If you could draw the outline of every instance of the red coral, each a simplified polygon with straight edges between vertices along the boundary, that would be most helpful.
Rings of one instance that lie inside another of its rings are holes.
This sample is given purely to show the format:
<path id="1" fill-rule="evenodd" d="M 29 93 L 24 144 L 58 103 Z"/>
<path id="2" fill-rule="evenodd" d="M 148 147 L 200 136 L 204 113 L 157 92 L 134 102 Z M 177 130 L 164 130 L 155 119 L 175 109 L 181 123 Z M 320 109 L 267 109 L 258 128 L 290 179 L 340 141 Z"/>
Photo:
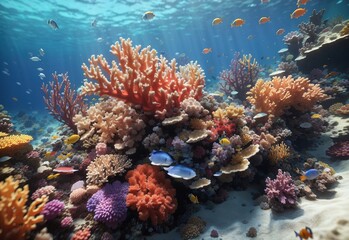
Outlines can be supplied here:
<path id="1" fill-rule="evenodd" d="M 84 228 L 86 229 L 79 230 L 76 232 L 74 234 L 71 239 L 72 240 L 88 240 L 91 234 L 90 229 L 88 228 Z"/>
<path id="2" fill-rule="evenodd" d="M 126 178 L 130 184 L 129 188 L 129 192 L 126 198 L 126 202 L 127 206 L 134 210 L 138 211 L 140 220 L 145 221 L 150 218 L 151 221 L 154 226 L 162 223 L 167 220 L 170 214 L 174 213 L 177 207 L 177 201 L 175 197 L 176 191 L 171 185 L 170 180 L 165 178 L 165 173 L 158 167 L 147 164 L 137 165 L 137 168 L 127 173 Z"/>
<path id="3" fill-rule="evenodd" d="M 326 152 L 327 155 L 335 158 L 346 159 L 349 157 L 349 141 L 345 141 L 343 142 L 339 142 L 330 147 Z"/>
<path id="4" fill-rule="evenodd" d="M 227 137 L 231 137 L 235 131 L 236 129 L 236 124 L 232 122 L 228 119 L 214 119 L 214 124 L 212 128 L 210 129 L 212 133 L 211 140 L 215 141 L 216 140 L 217 140 L 219 136 L 224 135 Z"/>

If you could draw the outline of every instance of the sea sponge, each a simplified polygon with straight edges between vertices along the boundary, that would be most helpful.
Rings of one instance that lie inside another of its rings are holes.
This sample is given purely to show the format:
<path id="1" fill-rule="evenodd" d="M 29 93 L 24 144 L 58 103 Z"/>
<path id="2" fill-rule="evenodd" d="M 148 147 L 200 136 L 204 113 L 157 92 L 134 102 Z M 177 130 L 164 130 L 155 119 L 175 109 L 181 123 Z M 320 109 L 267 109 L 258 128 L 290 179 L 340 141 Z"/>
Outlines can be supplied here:
<path id="1" fill-rule="evenodd" d="M 130 185 L 126 200 L 127 206 L 134 210 L 137 210 L 139 214 L 139 219 L 143 221 L 150 219 L 154 226 L 162 223 L 166 221 L 170 215 L 174 213 L 177 207 L 177 201 L 175 197 L 176 191 L 171 185 L 170 180 L 165 177 L 165 173 L 158 167 L 147 164 L 137 165 L 137 168 L 128 172 L 126 178 Z"/>
<path id="2" fill-rule="evenodd" d="M 42 222 L 44 219 L 43 215 L 40 214 L 44 207 L 48 197 L 44 196 L 38 198 L 31 203 L 27 210 L 26 204 L 28 197 L 29 192 L 28 185 L 26 185 L 22 188 L 19 188 L 19 181 L 14 181 L 13 177 L 11 176 L 4 181 L 0 183 L 0 239 L 5 240 L 21 239 L 25 239 L 27 233 L 36 228 L 36 224 Z"/>
<path id="3" fill-rule="evenodd" d="M 0 138 L 0 156 L 11 156 L 20 155 L 26 152 L 32 151 L 31 150 L 32 146 L 28 143 L 34 139 L 31 136 L 23 134 L 19 134 L 21 135 L 12 135 L 4 136 Z"/>
<path id="4" fill-rule="evenodd" d="M 95 185 L 100 186 L 104 184 L 104 183 L 108 181 L 108 177 L 112 177 L 114 176 L 123 174 L 126 170 L 132 166 L 131 160 L 124 155 L 118 155 L 106 154 L 108 155 L 103 155 L 96 157 L 96 159 L 90 163 L 90 164 L 87 168 L 87 183 L 90 185 Z"/>

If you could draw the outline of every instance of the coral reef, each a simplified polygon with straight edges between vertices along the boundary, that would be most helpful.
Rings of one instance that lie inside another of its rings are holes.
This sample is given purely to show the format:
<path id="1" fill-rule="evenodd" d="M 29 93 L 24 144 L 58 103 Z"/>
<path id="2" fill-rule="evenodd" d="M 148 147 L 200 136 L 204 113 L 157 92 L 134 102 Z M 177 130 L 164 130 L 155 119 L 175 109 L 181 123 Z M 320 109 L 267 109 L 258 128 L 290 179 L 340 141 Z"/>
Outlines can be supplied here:
<path id="1" fill-rule="evenodd" d="M 130 185 L 126 200 L 127 206 L 134 210 L 137 210 L 139 215 L 139 219 L 143 221 L 150 219 L 154 226 L 165 222 L 172 213 L 174 213 L 177 207 L 177 201 L 175 197 L 176 191 L 171 185 L 170 180 L 165 178 L 165 173 L 161 171 L 159 167 L 153 166 L 146 164 L 137 165 L 137 168 L 128 172 L 126 178 Z"/>
<path id="2" fill-rule="evenodd" d="M 4 106 L 0 104 L 0 132 L 9 133 L 13 131 L 13 122 L 12 124 L 11 119 L 7 112 L 7 111 L 4 110 Z"/>
<path id="3" fill-rule="evenodd" d="M 27 184 L 23 188 L 19 188 L 19 181 L 14 181 L 13 176 L 7 178 L 4 182 L 0 182 L 0 238 L 4 240 L 21 239 L 26 239 L 26 234 L 35 229 L 37 224 L 43 221 L 44 219 L 43 215 L 40 214 L 44 207 L 48 197 L 44 196 L 38 198 L 31 203 L 28 209 L 26 205 L 28 198 L 29 190 Z"/>
<path id="4" fill-rule="evenodd" d="M 3 156 L 16 156 L 22 155 L 26 152 L 30 152 L 32 149 L 30 143 L 33 139 L 31 136 L 23 134 L 15 135 L 8 135 L 6 134 L 1 137 L 0 138 L 0 157 Z"/>
<path id="5" fill-rule="evenodd" d="M 179 73 L 177 70 L 176 62 L 173 58 L 169 65 L 167 61 L 163 56 L 158 57 L 156 50 L 152 50 L 148 47 L 141 50 L 141 46 L 132 47 L 132 40 L 120 38 L 120 41 L 111 46 L 111 52 L 118 60 L 118 64 L 114 61 L 111 67 L 103 55 L 93 56 L 89 59 L 90 67 L 85 64 L 81 66 L 87 78 L 94 79 L 98 83 L 85 82 L 82 90 L 84 94 L 108 95 L 142 107 L 143 111 L 155 113 L 159 116 L 165 116 L 167 112 L 171 112 L 174 108 L 178 108 L 183 100 L 192 97 L 198 100 L 202 97 L 202 92 L 204 85 L 204 75 L 202 69 L 198 64 L 194 63 L 179 67 Z"/>
<path id="6" fill-rule="evenodd" d="M 206 222 L 199 217 L 193 216 L 191 217 L 190 217 L 186 224 L 180 229 L 181 238 L 184 240 L 187 240 L 197 238 L 200 234 L 204 232 L 206 226 Z"/>
<path id="7" fill-rule="evenodd" d="M 256 84 L 248 93 L 247 100 L 255 107 L 255 111 L 271 114 L 278 117 L 282 115 L 291 107 L 302 112 L 311 110 L 316 103 L 325 100 L 327 96 L 320 87 L 318 84 L 311 84 L 309 80 L 301 77 L 294 79 L 290 76 L 281 78 L 279 77 L 274 77 L 271 81 L 265 82 L 262 80 L 258 80 Z"/>
<path id="8" fill-rule="evenodd" d="M 269 149 L 269 152 L 268 157 L 271 162 L 272 165 L 274 165 L 278 163 L 280 161 L 285 159 L 290 156 L 290 149 L 285 143 L 281 143 L 273 146 Z"/>
<path id="9" fill-rule="evenodd" d="M 61 201 L 54 199 L 54 200 L 47 202 L 44 208 L 41 212 L 46 220 L 52 220 L 59 216 L 63 211 L 65 207 L 65 204 Z"/>
<path id="10" fill-rule="evenodd" d="M 344 141 L 342 142 L 338 142 L 336 143 L 327 150 L 326 153 L 327 155 L 332 157 L 341 159 L 345 159 L 349 157 L 349 141 Z"/>

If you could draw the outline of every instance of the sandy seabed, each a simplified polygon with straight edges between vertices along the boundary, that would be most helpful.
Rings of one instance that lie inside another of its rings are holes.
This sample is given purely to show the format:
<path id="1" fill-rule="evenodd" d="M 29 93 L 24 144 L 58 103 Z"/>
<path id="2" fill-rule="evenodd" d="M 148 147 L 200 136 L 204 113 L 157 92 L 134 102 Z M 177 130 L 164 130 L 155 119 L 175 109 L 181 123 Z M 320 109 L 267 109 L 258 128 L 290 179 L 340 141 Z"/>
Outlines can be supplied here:
<path id="1" fill-rule="evenodd" d="M 313 231 L 314 239 L 329 240 L 349 240 L 349 160 L 331 161 L 325 152 L 333 143 L 331 138 L 332 132 L 342 130 L 349 126 L 348 119 L 344 119 L 339 117 L 331 117 L 330 123 L 335 121 L 339 124 L 328 133 L 324 133 L 319 140 L 319 144 L 314 149 L 309 149 L 308 153 L 320 160 L 329 163 L 343 179 L 339 180 L 339 184 L 325 194 L 318 197 L 317 201 L 313 201 L 302 198 L 297 209 L 291 210 L 276 214 L 269 210 L 263 210 L 258 206 L 255 205 L 251 195 L 252 189 L 245 191 L 236 191 L 230 192 L 229 197 L 224 203 L 217 205 L 211 210 L 203 208 L 194 215 L 199 216 L 208 223 L 204 233 L 197 238 L 207 240 L 214 239 L 241 240 L 245 239 L 268 240 L 275 240 L 280 239 L 284 240 L 299 239 L 295 236 L 294 231 L 298 231 L 306 226 L 310 227 Z M 178 228 L 166 234 L 158 234 L 146 239 L 163 240 L 170 240 L 181 239 Z M 257 237 L 253 238 L 246 237 L 246 234 L 251 226 L 257 228 Z M 216 229 L 219 234 L 219 238 L 210 238 L 211 229 Z"/>

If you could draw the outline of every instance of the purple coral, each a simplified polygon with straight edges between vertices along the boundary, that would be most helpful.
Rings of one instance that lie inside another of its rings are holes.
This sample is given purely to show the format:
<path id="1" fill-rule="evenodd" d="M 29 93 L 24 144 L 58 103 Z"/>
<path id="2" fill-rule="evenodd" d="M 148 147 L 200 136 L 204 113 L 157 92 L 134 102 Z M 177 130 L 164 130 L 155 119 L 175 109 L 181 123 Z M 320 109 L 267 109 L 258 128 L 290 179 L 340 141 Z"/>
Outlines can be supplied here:
<path id="1" fill-rule="evenodd" d="M 71 225 L 72 227 L 73 221 L 72 217 L 68 216 L 69 217 L 64 217 L 61 221 L 61 227 L 66 228 L 70 227 Z"/>
<path id="2" fill-rule="evenodd" d="M 326 153 L 329 156 L 340 159 L 347 159 L 349 156 L 349 141 L 345 141 L 341 142 L 338 142 L 336 143 L 327 150 Z"/>
<path id="3" fill-rule="evenodd" d="M 60 215 L 63 211 L 65 206 L 63 202 L 58 200 L 53 200 L 49 202 L 45 204 L 45 206 L 41 213 L 43 214 L 45 219 L 47 220 L 51 220 L 55 218 Z"/>
<path id="4" fill-rule="evenodd" d="M 90 212 L 94 212 L 94 219 L 105 224 L 111 228 L 115 228 L 126 219 L 127 211 L 126 200 L 126 196 L 128 192 L 128 187 L 129 187 L 128 183 L 122 183 L 118 181 L 113 182 L 115 183 L 110 184 L 106 184 L 102 189 L 97 192 L 88 200 L 87 205 L 87 210 Z"/>
<path id="5" fill-rule="evenodd" d="M 269 201 L 277 200 L 283 205 L 295 205 L 296 203 L 297 198 L 295 190 L 295 185 L 289 173 L 288 172 L 284 172 L 283 173 L 281 169 L 279 169 L 277 174 L 276 179 L 272 180 L 268 177 L 266 180 L 266 185 L 265 192 Z"/>

